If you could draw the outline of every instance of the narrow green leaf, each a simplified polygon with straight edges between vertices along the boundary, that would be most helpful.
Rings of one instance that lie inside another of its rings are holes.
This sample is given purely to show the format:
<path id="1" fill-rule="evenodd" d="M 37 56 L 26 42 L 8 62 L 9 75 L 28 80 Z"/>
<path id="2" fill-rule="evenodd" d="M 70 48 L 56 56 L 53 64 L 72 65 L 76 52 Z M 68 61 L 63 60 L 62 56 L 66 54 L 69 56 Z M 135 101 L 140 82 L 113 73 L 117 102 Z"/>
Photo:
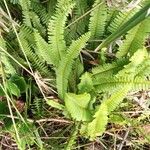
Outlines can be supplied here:
<path id="1" fill-rule="evenodd" d="M 10 81 L 11 81 L 15 84 L 16 84 L 19 89 L 21 93 L 25 92 L 27 88 L 27 86 L 26 82 L 24 78 L 17 75 L 13 75 L 10 79 Z"/>
<path id="2" fill-rule="evenodd" d="M 7 88 L 10 93 L 18 97 L 20 96 L 20 91 L 17 85 L 12 82 L 13 81 L 8 80 L 7 83 Z"/>
<path id="3" fill-rule="evenodd" d="M 46 101 L 48 105 L 52 107 L 60 110 L 64 110 L 64 106 L 61 104 L 53 100 L 48 100 Z"/>

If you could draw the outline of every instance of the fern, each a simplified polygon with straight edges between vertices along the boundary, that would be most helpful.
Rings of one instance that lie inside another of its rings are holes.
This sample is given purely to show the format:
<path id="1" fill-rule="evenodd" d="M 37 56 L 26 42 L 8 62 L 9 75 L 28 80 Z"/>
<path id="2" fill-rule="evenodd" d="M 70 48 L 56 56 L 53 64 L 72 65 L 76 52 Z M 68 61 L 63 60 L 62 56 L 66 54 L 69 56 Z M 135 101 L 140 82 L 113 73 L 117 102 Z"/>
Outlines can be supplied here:
<path id="1" fill-rule="evenodd" d="M 48 16 L 53 16 L 55 12 L 55 10 L 58 0 L 51 0 L 47 1 L 47 6 L 46 9 L 47 7 Z M 62 6 L 63 6 L 63 5 L 62 4 Z"/>
<path id="2" fill-rule="evenodd" d="M 14 65 L 13 67 L 11 61 L 8 57 L 1 49 L 1 48 L 7 51 L 7 49 L 5 41 L 3 38 L 0 38 L 0 58 L 2 63 L 3 63 L 5 70 L 7 74 L 15 74 L 16 72 L 15 67 L 14 69 Z"/>
<path id="3" fill-rule="evenodd" d="M 93 139 L 97 136 L 98 136 L 102 135 L 106 128 L 106 126 L 108 122 L 108 116 L 111 112 L 115 110 L 116 108 L 121 102 L 125 97 L 126 96 L 128 92 L 131 87 L 131 84 L 127 86 L 121 89 L 120 89 L 109 98 L 109 99 L 102 101 L 102 103 L 99 107 L 98 111 L 95 113 L 94 117 L 95 119 L 91 122 L 88 124 L 87 131 L 87 135 L 90 136 L 91 139 Z"/>
<path id="4" fill-rule="evenodd" d="M 46 31 L 42 24 L 41 25 L 40 19 L 38 15 L 35 14 L 37 13 L 32 12 L 30 13 L 31 19 L 31 21 L 33 25 L 33 27 L 37 29 L 44 38 Z"/>
<path id="5" fill-rule="evenodd" d="M 36 30 L 34 33 L 34 35 L 36 43 L 36 48 L 35 52 L 39 57 L 39 58 L 44 60 L 45 61 L 49 64 L 54 64 L 52 63 L 56 60 L 52 59 L 54 58 L 50 56 L 53 56 L 51 55 L 51 51 L 49 45 L 47 43 L 40 35 Z"/>
<path id="6" fill-rule="evenodd" d="M 77 91 L 77 84 L 79 83 L 79 79 L 81 75 L 84 71 L 84 67 L 79 58 L 74 61 L 72 70 L 69 76 L 69 84 L 68 82 L 69 91 L 76 93 Z"/>
<path id="7" fill-rule="evenodd" d="M 127 59 L 119 59 L 121 60 L 116 60 L 118 61 L 110 63 L 106 63 L 103 65 L 99 65 L 98 67 L 94 67 L 92 70 L 92 77 L 95 78 L 101 78 L 114 75 L 114 74 L 118 73 L 118 71 L 122 69 L 124 65 L 125 65 L 129 62 L 128 61 Z"/>
<path id="8" fill-rule="evenodd" d="M 140 77 L 132 78 L 134 77 L 117 77 L 119 78 L 114 77 L 110 78 L 111 77 L 107 78 L 102 78 L 94 80 L 93 83 L 94 86 L 96 91 L 99 92 L 109 92 L 113 91 L 118 88 L 122 88 L 121 87 L 129 85 L 131 83 L 133 83 L 132 88 L 132 90 L 148 90 L 150 87 L 150 81 L 142 78 Z"/>
<path id="9" fill-rule="evenodd" d="M 108 116 L 107 105 L 103 104 L 102 103 L 99 107 L 98 111 L 96 112 L 94 116 L 94 120 L 88 124 L 86 131 L 87 129 L 87 134 L 92 140 L 97 136 L 98 136 L 102 135 L 105 130 L 106 130 L 106 126 L 108 122 Z"/>
<path id="10" fill-rule="evenodd" d="M 107 106 L 108 114 L 109 114 L 116 109 L 116 107 L 120 104 L 127 94 L 129 90 L 130 90 L 132 86 L 132 82 L 130 83 L 124 87 L 123 87 L 120 89 L 115 93 L 108 99 L 105 101 L 104 102 Z"/>
<path id="11" fill-rule="evenodd" d="M 26 40 L 31 43 L 34 44 L 34 40 L 33 29 L 25 25 L 21 25 L 20 29 L 19 30 L 19 34 L 18 34 L 20 38 Z M 29 37 L 29 35 L 30 35 L 30 36 Z"/>
<path id="12" fill-rule="evenodd" d="M 75 19 L 80 17 L 84 15 L 86 13 L 87 7 L 87 0 L 76 0 L 75 15 L 77 16 L 73 18 L 75 18 Z M 75 22 L 76 28 L 76 30 L 77 34 L 81 35 L 82 34 L 85 32 L 85 27 L 88 25 L 85 23 L 89 23 L 87 21 L 87 16 L 86 18 L 85 16 L 81 19 L 76 23 Z"/>
<path id="13" fill-rule="evenodd" d="M 33 100 L 33 104 L 31 106 L 32 113 L 36 116 L 35 117 L 39 118 L 42 117 L 43 113 L 43 99 L 36 98 Z"/>
<path id="14" fill-rule="evenodd" d="M 135 73 L 136 71 L 136 75 L 135 76 L 145 77 L 143 76 L 148 77 L 150 74 L 150 61 L 149 57 L 143 61 L 142 64 L 137 67 Z"/>
<path id="15" fill-rule="evenodd" d="M 102 0 L 96 0 L 93 6 L 94 10 L 91 12 L 91 16 L 90 20 L 89 29 L 91 33 L 91 37 L 94 38 L 98 38 L 102 36 L 103 36 L 105 30 L 105 26 L 107 18 L 107 8 L 106 3 Z M 97 6 L 98 5 L 100 6 Z"/>
<path id="16" fill-rule="evenodd" d="M 88 92 L 88 93 L 92 91 L 93 89 L 93 84 L 91 76 L 91 74 L 90 74 L 86 72 L 86 73 L 83 74 L 80 79 L 81 79 L 81 81 L 78 85 L 79 93 L 83 93 Z"/>
<path id="17" fill-rule="evenodd" d="M 31 26 L 30 13 L 30 4 L 31 4 L 30 0 L 26 1 L 27 0 L 20 0 L 19 2 L 22 8 L 23 17 L 23 21 L 25 25 L 31 27 L 32 25 Z"/>
<path id="18" fill-rule="evenodd" d="M 137 67 L 142 64 L 144 60 L 148 57 L 148 53 L 146 49 L 144 48 L 142 49 L 137 50 L 134 54 L 130 59 L 130 63 L 124 66 L 124 70 L 123 68 L 121 71 L 120 70 L 116 76 L 125 76 L 123 75 L 128 76 L 135 76 L 136 72 L 137 74 L 136 70 L 137 72 Z"/>
<path id="19" fill-rule="evenodd" d="M 87 5 L 87 1 L 85 0 L 77 0 L 75 1 L 76 3 L 75 8 L 73 10 L 72 15 L 70 15 L 71 19 L 68 22 L 69 25 L 65 31 L 65 35 L 66 39 L 65 39 L 67 44 L 70 45 L 72 40 L 76 40 L 79 36 L 85 33 L 87 25 L 88 25 L 88 17 L 83 15 L 85 14 L 88 7 Z M 76 20 L 79 19 L 78 21 Z"/>
<path id="20" fill-rule="evenodd" d="M 132 30 L 128 32 L 128 36 L 127 34 L 125 41 L 124 39 L 124 42 L 119 48 L 117 55 L 118 58 L 120 58 L 127 55 L 132 56 L 134 53 L 135 52 L 139 49 L 143 47 L 145 41 L 149 34 L 150 30 L 149 26 L 150 22 L 150 18 L 145 19 L 147 20 L 142 21 L 139 25 L 135 26 Z"/>
<path id="21" fill-rule="evenodd" d="M 72 67 L 73 63 L 75 58 L 77 58 L 82 48 L 83 48 L 90 37 L 90 33 L 86 33 L 77 40 L 72 43 L 67 52 L 66 56 L 62 57 L 64 58 L 60 61 L 60 64 L 56 73 L 56 79 L 58 94 L 61 99 L 63 99 L 66 92 L 67 92 L 68 84 L 68 80 Z"/>
<path id="22" fill-rule="evenodd" d="M 39 57 L 32 51 L 32 45 L 28 44 L 29 43 L 25 40 L 21 38 L 23 48 L 26 54 L 32 65 L 35 70 L 40 71 L 38 72 L 45 76 L 52 76 L 52 75 L 47 66 L 46 67 L 43 61 L 40 61 Z"/>
<path id="23" fill-rule="evenodd" d="M 53 57 L 55 60 L 55 66 L 58 67 L 59 62 L 65 54 L 66 50 L 66 45 L 64 39 L 64 31 L 65 25 L 67 18 L 68 14 L 70 13 L 72 8 L 73 8 L 74 4 L 72 1 L 73 0 L 66 0 L 68 1 L 63 0 L 59 0 L 57 4 L 57 8 L 56 10 L 55 17 L 54 15 L 50 21 L 48 28 L 49 40 L 50 46 L 53 56 Z"/>
<path id="24" fill-rule="evenodd" d="M 10 2 L 14 4 L 18 4 L 19 2 L 19 0 L 10 0 Z"/>
<path id="25" fill-rule="evenodd" d="M 31 6 L 33 10 L 39 17 L 41 21 L 44 25 L 48 25 L 48 20 L 49 22 L 50 17 L 46 11 L 45 7 L 44 7 L 38 2 L 36 2 L 32 1 L 31 4 Z"/>
<path id="26" fill-rule="evenodd" d="M 70 93 L 66 93 L 65 96 L 65 105 L 67 110 L 73 119 L 77 120 L 78 121 L 90 121 L 91 119 L 91 114 L 88 107 L 90 102 L 91 98 L 90 94 L 84 93 L 85 94 L 80 94 L 78 95 Z"/>
<path id="27" fill-rule="evenodd" d="M 69 150 L 73 149 L 74 143 L 75 145 L 75 141 L 77 138 L 78 130 L 80 123 L 76 123 L 78 124 L 75 124 L 75 126 L 72 132 L 67 144 L 65 148 L 65 150 Z"/>
<path id="28" fill-rule="evenodd" d="M 127 12 L 119 12 L 118 15 L 116 15 L 112 22 L 110 24 L 108 28 L 108 31 L 112 33 L 118 30 L 119 27 L 120 29 L 120 25 L 121 26 L 135 14 L 139 9 L 138 8 L 134 8 L 134 9 Z"/>

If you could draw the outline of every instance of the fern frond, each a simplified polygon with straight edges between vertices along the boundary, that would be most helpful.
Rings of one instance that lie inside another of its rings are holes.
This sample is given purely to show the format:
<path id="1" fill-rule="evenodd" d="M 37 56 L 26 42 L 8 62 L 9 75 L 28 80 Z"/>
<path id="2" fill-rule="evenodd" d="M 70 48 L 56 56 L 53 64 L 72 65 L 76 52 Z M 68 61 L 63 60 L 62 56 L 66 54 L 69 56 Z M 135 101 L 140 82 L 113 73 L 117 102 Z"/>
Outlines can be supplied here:
<path id="1" fill-rule="evenodd" d="M 110 92 L 115 90 L 115 89 L 123 87 L 128 85 L 132 83 L 132 90 L 148 90 L 150 87 L 150 81 L 142 78 L 140 77 L 132 78 L 134 77 L 117 77 L 119 78 L 113 77 L 112 78 L 108 77 L 110 78 L 100 78 L 93 81 L 93 85 L 94 85 L 96 91 L 99 92 Z"/>
<path id="2" fill-rule="evenodd" d="M 91 139 L 93 139 L 97 136 L 99 136 L 103 134 L 106 129 L 106 126 L 108 122 L 108 116 L 111 112 L 115 110 L 118 105 L 120 104 L 127 94 L 131 87 L 131 84 L 127 86 L 122 88 L 123 89 L 120 89 L 109 98 L 107 100 L 103 100 L 101 105 L 100 105 L 98 110 L 95 114 L 94 117 L 95 119 L 91 122 L 88 124 L 87 130 L 88 136 L 90 136 Z"/>
<path id="3" fill-rule="evenodd" d="M 66 56 L 64 56 L 62 60 L 61 59 L 60 64 L 56 73 L 57 75 L 56 80 L 57 84 L 57 88 L 58 92 L 60 98 L 63 99 L 66 92 L 67 92 L 68 84 L 68 80 L 72 67 L 73 63 L 75 58 L 77 58 L 82 48 L 83 48 L 90 37 L 90 33 L 89 32 L 85 34 L 78 39 L 79 40 L 73 41 L 73 42 L 69 48 L 67 52 Z"/>
<path id="4" fill-rule="evenodd" d="M 86 72 L 86 73 L 83 74 L 80 79 L 81 79 L 81 81 L 78 85 L 79 93 L 83 93 L 87 92 L 88 93 L 93 90 L 93 84 L 91 76 L 91 74 Z"/>
<path id="5" fill-rule="evenodd" d="M 68 27 L 65 31 L 65 36 L 66 44 L 69 45 L 71 44 L 72 40 L 75 40 L 80 37 L 80 35 L 84 34 L 89 21 L 88 16 L 84 16 L 84 15 L 86 12 L 88 7 L 87 4 L 87 0 L 76 0 L 76 2 L 75 0 L 76 4 L 73 10 L 73 12 L 71 16 L 71 18 L 68 22 L 69 26 L 70 24 L 72 25 Z M 82 18 L 80 19 L 76 22 L 76 21 L 78 18 Z M 82 17 L 83 16 L 85 17 Z"/>
<path id="6" fill-rule="evenodd" d="M 19 2 L 19 0 L 11 0 L 9 1 L 13 4 L 18 4 Z"/>
<path id="7" fill-rule="evenodd" d="M 116 56 L 119 58 L 123 57 L 127 55 L 132 56 L 138 49 L 142 48 L 144 44 L 146 39 L 148 36 L 150 32 L 149 23 L 150 25 L 150 18 L 147 18 L 147 19 L 143 21 L 132 29 L 132 30 L 129 31 L 127 35 L 125 40 L 124 40 L 122 45 L 120 46 Z"/>
<path id="8" fill-rule="evenodd" d="M 134 54 L 130 59 L 130 63 L 124 66 L 124 70 L 123 68 L 122 70 L 118 72 L 116 76 L 118 77 L 119 76 L 132 76 L 134 77 L 136 73 L 137 74 L 136 70 L 137 72 L 137 67 L 141 65 L 142 65 L 143 61 L 148 57 L 148 53 L 146 49 L 147 48 L 144 48 L 137 50 Z"/>
<path id="9" fill-rule="evenodd" d="M 91 13 L 90 23 L 89 25 L 89 29 L 91 33 L 91 37 L 94 38 L 98 38 L 102 36 L 103 36 L 105 30 L 105 26 L 107 18 L 107 7 L 106 3 L 102 0 L 96 0 L 94 3 L 93 8 L 96 7 Z M 97 6 L 98 5 L 100 6 Z"/>
<path id="10" fill-rule="evenodd" d="M 145 77 L 143 76 L 148 77 L 150 74 L 150 58 L 149 57 L 143 61 L 141 65 L 138 66 L 135 72 L 136 72 L 136 75 L 135 76 Z"/>
<path id="11" fill-rule="evenodd" d="M 86 13 L 87 7 L 87 1 L 85 0 L 76 0 L 76 3 L 74 11 L 75 17 L 74 15 L 74 20 L 75 20 L 80 17 L 84 15 Z M 87 17 L 84 16 L 84 17 L 77 22 L 73 25 L 71 31 L 74 29 L 75 29 L 74 32 L 77 32 L 78 35 L 82 35 L 85 31 L 85 27 L 86 27 L 88 23 L 87 22 Z"/>
<path id="12" fill-rule="evenodd" d="M 50 17 L 54 15 L 56 6 L 58 1 L 59 0 L 51 0 L 47 1 L 47 8 L 48 16 L 50 16 Z M 62 4 L 62 6 L 63 6 L 63 5 Z"/>
<path id="13" fill-rule="evenodd" d="M 124 67 L 123 66 L 127 64 L 128 62 L 128 60 L 126 59 L 119 59 L 121 60 L 117 60 L 116 62 L 111 63 L 107 63 L 103 65 L 101 65 L 92 69 L 92 77 L 97 78 L 97 77 L 99 78 L 103 77 L 102 78 L 107 76 L 111 76 L 115 74 L 120 70 Z"/>
<path id="14" fill-rule="evenodd" d="M 1 51 L 1 47 L 2 48 L 7 51 L 7 49 L 5 41 L 3 38 L 0 38 L 0 57 L 2 64 L 3 62 L 4 68 L 7 74 L 15 74 L 16 72 L 16 71 L 11 62 L 11 61 L 3 51 Z"/>
<path id="15" fill-rule="evenodd" d="M 77 84 L 79 83 L 79 79 L 81 75 L 84 71 L 84 67 L 79 58 L 75 60 L 73 64 L 72 72 L 70 73 L 68 87 L 69 87 L 69 91 L 70 91 L 74 93 L 78 92 L 77 91 Z"/>
<path id="16" fill-rule="evenodd" d="M 41 24 L 39 16 L 34 12 L 32 12 L 30 13 L 31 19 L 31 20 L 33 27 L 37 29 L 43 37 L 45 36 L 46 32 L 46 30 L 42 24 Z"/>
<path id="17" fill-rule="evenodd" d="M 89 105 L 91 98 L 90 94 L 86 93 L 77 95 L 72 93 L 66 93 L 65 96 L 65 105 L 67 110 L 73 119 L 77 121 L 90 121 L 92 116 L 91 117 L 91 112 L 89 110 Z"/>
<path id="18" fill-rule="evenodd" d="M 55 15 L 54 15 L 50 21 L 48 28 L 48 32 L 49 36 L 48 37 L 50 45 L 51 50 L 52 50 L 55 55 L 53 56 L 55 59 L 55 66 L 59 67 L 58 66 L 59 62 L 62 58 L 64 55 L 66 51 L 66 46 L 64 38 L 64 33 L 65 25 L 67 18 L 68 14 L 70 13 L 72 8 L 74 7 L 74 3 L 70 0 L 64 1 L 66 0 L 59 0 L 57 6 Z"/>
<path id="19" fill-rule="evenodd" d="M 135 14 L 139 9 L 135 8 L 134 10 L 131 10 L 127 12 L 119 12 L 117 16 L 116 14 L 116 16 L 110 24 L 108 28 L 108 31 L 112 33 L 118 30 L 119 27 L 121 26 Z"/>
<path id="20" fill-rule="evenodd" d="M 41 62 L 39 58 L 32 50 L 32 45 L 28 44 L 29 43 L 25 40 L 21 38 L 23 48 L 27 56 L 30 61 L 32 66 L 34 69 L 40 71 L 38 72 L 45 76 L 51 76 L 52 75 L 48 68 L 44 63 L 42 60 Z"/>
<path id="21" fill-rule="evenodd" d="M 20 0 L 19 2 L 22 8 L 23 19 L 23 23 L 27 26 L 31 27 L 32 25 L 31 26 L 31 21 L 30 18 L 31 20 L 30 15 L 30 4 L 31 4 L 30 0 L 26 1 L 27 0 Z"/>
<path id="22" fill-rule="evenodd" d="M 27 26 L 23 25 L 21 25 L 19 32 L 19 34 L 18 34 L 20 38 L 25 39 L 28 41 L 30 41 L 30 43 L 34 43 L 33 40 L 34 42 L 34 37 L 32 33 L 33 33 L 33 29 Z M 30 35 L 30 36 L 29 37 L 29 35 Z"/>
<path id="23" fill-rule="evenodd" d="M 50 53 L 52 53 L 48 44 L 41 36 L 38 32 L 39 31 L 35 31 L 34 34 L 35 39 L 36 43 L 36 48 L 35 52 L 39 57 L 40 58 L 47 62 L 49 64 L 53 64 L 54 60 L 55 61 L 52 56 L 54 56 Z"/>
<path id="24" fill-rule="evenodd" d="M 120 89 L 109 98 L 110 99 L 104 100 L 104 102 L 107 106 L 108 114 L 109 114 L 116 109 L 116 108 L 122 101 L 124 99 L 131 88 L 132 86 L 132 82 L 130 83 L 129 84 L 125 86 Z"/>
<path id="25" fill-rule="evenodd" d="M 77 139 L 78 129 L 80 125 L 80 123 L 76 123 L 78 124 L 75 124 L 75 126 L 72 132 L 67 144 L 65 148 L 65 150 L 69 150 L 73 149 L 73 147 L 76 142 L 75 140 Z"/>
<path id="26" fill-rule="evenodd" d="M 32 105 L 31 106 L 32 113 L 36 116 L 34 117 L 41 117 L 43 114 L 43 99 L 35 98 Z"/>
<path id="27" fill-rule="evenodd" d="M 107 108 L 108 109 L 106 104 L 101 104 L 99 107 L 98 111 L 96 112 L 94 116 L 94 120 L 88 124 L 87 129 L 87 134 L 92 140 L 96 137 L 102 135 L 105 130 L 106 130 L 106 126 L 108 122 L 108 112 Z"/>
<path id="28" fill-rule="evenodd" d="M 48 20 L 49 22 L 50 17 L 46 11 L 45 7 L 43 7 L 40 3 L 35 1 L 31 1 L 31 6 L 34 12 L 38 15 L 40 19 L 43 24 L 48 25 Z"/>

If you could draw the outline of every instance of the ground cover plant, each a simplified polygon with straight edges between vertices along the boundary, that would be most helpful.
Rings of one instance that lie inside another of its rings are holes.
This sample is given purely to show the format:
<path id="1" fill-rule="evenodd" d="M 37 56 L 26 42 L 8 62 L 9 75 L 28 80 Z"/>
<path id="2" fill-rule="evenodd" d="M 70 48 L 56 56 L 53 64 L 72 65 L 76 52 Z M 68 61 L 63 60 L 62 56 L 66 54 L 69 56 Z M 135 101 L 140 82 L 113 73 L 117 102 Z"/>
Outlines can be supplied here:
<path id="1" fill-rule="evenodd" d="M 150 58 L 149 54 L 150 46 L 150 4 L 149 0 L 134 1 L 128 0 L 27 0 L 1 0 L 0 3 L 0 103 L 0 137 L 1 149 L 39 149 L 43 150 L 54 149 L 119 149 L 150 149 L 150 128 L 149 119 L 150 113 L 149 104 L 150 92 L 149 94 L 150 84 L 149 78 L 150 70 Z"/>

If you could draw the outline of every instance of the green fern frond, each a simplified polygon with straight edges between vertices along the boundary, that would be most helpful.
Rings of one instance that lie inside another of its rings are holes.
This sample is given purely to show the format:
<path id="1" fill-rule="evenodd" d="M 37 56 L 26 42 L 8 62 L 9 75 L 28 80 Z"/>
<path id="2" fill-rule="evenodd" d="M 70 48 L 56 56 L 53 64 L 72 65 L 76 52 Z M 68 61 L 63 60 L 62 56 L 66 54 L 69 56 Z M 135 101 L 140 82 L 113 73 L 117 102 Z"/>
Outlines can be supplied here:
<path id="1" fill-rule="evenodd" d="M 118 15 L 116 15 L 112 22 L 110 24 L 108 28 L 108 31 L 112 33 L 118 30 L 119 27 L 121 26 L 133 16 L 139 9 L 137 8 L 134 9 L 127 12 L 119 12 Z"/>
<path id="2" fill-rule="evenodd" d="M 150 74 L 150 58 L 149 57 L 143 61 L 141 65 L 138 66 L 135 72 L 136 72 L 136 75 L 134 76 L 145 77 L 143 76 L 148 77 Z"/>
<path id="3" fill-rule="evenodd" d="M 52 56 L 54 56 L 50 53 L 52 53 L 48 44 L 41 36 L 38 32 L 39 31 L 35 31 L 34 34 L 35 39 L 36 43 L 36 48 L 35 52 L 39 57 L 42 61 L 42 59 L 45 61 L 49 64 L 53 64 L 54 60 Z"/>
<path id="4" fill-rule="evenodd" d="M 120 89 L 109 98 L 110 99 L 104 100 L 104 102 L 107 106 L 108 114 L 109 114 L 116 109 L 116 108 L 122 101 L 124 99 L 131 88 L 132 86 L 132 82 L 130 83 L 124 87 L 123 87 Z"/>
<path id="5" fill-rule="evenodd" d="M 31 20 L 30 15 L 30 4 L 31 4 L 30 0 L 26 1 L 27 0 L 20 0 L 19 2 L 22 8 L 23 19 L 23 23 L 27 26 L 31 27 L 32 25 L 31 26 L 31 21 L 30 18 Z"/>
<path id="6" fill-rule="evenodd" d="M 93 84 L 91 76 L 91 74 L 87 72 L 83 74 L 80 79 L 81 79 L 81 81 L 78 85 L 79 93 L 83 93 L 87 92 L 88 93 L 92 91 L 93 89 Z"/>
<path id="7" fill-rule="evenodd" d="M 45 7 L 43 7 L 40 3 L 35 1 L 31 1 L 31 6 L 34 12 L 38 15 L 40 19 L 43 24 L 48 25 L 48 20 L 49 22 L 50 17 L 46 11 Z"/>
<path id="8" fill-rule="evenodd" d="M 51 76 L 52 75 L 48 68 L 44 63 L 42 60 L 41 62 L 39 58 L 32 50 L 32 45 L 28 44 L 29 43 L 25 40 L 21 38 L 23 48 L 27 56 L 30 61 L 32 66 L 35 70 L 40 71 L 38 72 L 45 76 Z"/>
<path id="9" fill-rule="evenodd" d="M 74 2 L 73 4 L 72 0 L 59 0 L 57 4 L 56 12 L 55 14 L 50 21 L 48 28 L 48 32 L 49 36 L 48 37 L 50 45 L 51 50 L 52 50 L 55 55 L 53 56 L 55 60 L 55 66 L 58 67 L 59 62 L 65 54 L 66 52 L 66 46 L 65 42 L 64 37 L 65 24 L 67 19 L 68 14 L 69 14 L 74 6 Z"/>
<path id="10" fill-rule="evenodd" d="M 84 15 L 86 12 L 88 8 L 87 1 L 85 0 L 76 0 L 76 2 L 75 0 L 76 4 L 71 15 L 71 19 L 68 22 L 69 26 L 70 25 L 65 31 L 65 36 L 66 44 L 69 45 L 71 44 L 72 40 L 75 40 L 80 37 L 80 35 L 84 34 L 87 26 L 88 24 L 89 19 L 88 19 L 89 17 L 88 16 L 84 16 Z M 79 18 L 80 18 L 77 22 L 75 21 Z"/>
<path id="11" fill-rule="evenodd" d="M 82 16 L 86 13 L 87 7 L 87 1 L 85 0 L 76 0 L 76 6 L 75 4 L 74 15 L 75 13 L 74 19 L 73 21 Z M 87 17 L 85 16 L 73 25 L 72 26 L 71 30 L 72 32 L 74 28 L 75 29 L 74 32 L 75 32 L 79 35 L 82 35 L 85 31 L 85 27 L 86 27 L 88 23 L 87 21 Z"/>
<path id="12" fill-rule="evenodd" d="M 50 17 L 54 15 L 56 6 L 58 1 L 59 0 L 51 0 L 47 1 L 47 8 L 48 16 L 50 16 Z M 63 6 L 63 5 L 62 4 L 62 6 Z"/>
<path id="13" fill-rule="evenodd" d="M 18 34 L 20 38 L 25 39 L 29 41 L 31 42 L 29 43 L 35 43 L 33 42 L 34 38 L 34 37 L 32 33 L 33 33 L 33 29 L 25 25 L 21 25 L 20 29 L 19 30 L 19 34 Z M 30 35 L 30 36 L 29 37 L 29 35 Z"/>
<path id="14" fill-rule="evenodd" d="M 89 110 L 89 106 L 91 98 L 90 94 L 86 93 L 77 95 L 72 93 L 66 93 L 65 96 L 65 105 L 67 110 L 71 116 L 72 118 L 73 119 L 77 121 L 90 121 L 92 117 L 91 114 L 91 112 Z"/>
<path id="15" fill-rule="evenodd" d="M 19 2 L 19 0 L 11 0 L 9 1 L 13 4 L 18 4 Z"/>
<path id="16" fill-rule="evenodd" d="M 75 140 L 77 139 L 78 129 L 80 125 L 80 123 L 76 123 L 78 124 L 75 124 L 75 126 L 71 134 L 67 144 L 65 148 L 65 150 L 69 150 L 73 149 L 74 144 L 75 146 L 76 141 Z"/>
<path id="17" fill-rule="evenodd" d="M 98 110 L 95 114 L 94 116 L 94 120 L 88 124 L 87 128 L 87 132 L 86 130 L 88 136 L 93 140 L 95 137 L 102 135 L 105 130 L 106 130 L 106 126 L 108 122 L 108 112 L 107 108 L 108 109 L 106 104 L 105 103 L 100 105 Z"/>
<path id="18" fill-rule="evenodd" d="M 132 83 L 132 90 L 148 90 L 150 87 L 150 81 L 140 77 L 132 78 L 134 77 L 121 77 L 115 78 L 117 77 L 110 77 L 112 78 L 108 77 L 110 78 L 101 78 L 94 80 L 93 79 L 93 84 L 95 88 L 96 91 L 99 92 L 110 92 L 115 90 L 115 89 L 123 87 L 128 85 Z"/>
<path id="19" fill-rule="evenodd" d="M 34 117 L 41 117 L 43 114 L 43 99 L 35 98 L 32 105 L 31 106 L 32 113 L 36 116 Z"/>
<path id="20" fill-rule="evenodd" d="M 107 7 L 106 3 L 102 0 L 96 0 L 94 3 L 93 7 L 94 9 L 91 13 L 90 23 L 89 25 L 89 29 L 91 33 L 91 37 L 94 38 L 98 38 L 102 36 L 103 36 L 105 30 L 105 26 L 107 18 Z"/>
<path id="21" fill-rule="evenodd" d="M 149 23 L 150 25 L 150 18 L 147 18 L 147 19 L 143 21 L 132 29 L 132 30 L 129 31 L 127 35 L 125 40 L 124 40 L 122 45 L 120 46 L 116 56 L 119 58 L 123 57 L 127 55 L 132 56 L 138 49 L 143 48 L 143 46 L 150 32 Z"/>
<path id="22" fill-rule="evenodd" d="M 111 112 L 115 110 L 125 97 L 130 89 L 131 88 L 131 84 L 127 85 L 129 86 L 126 86 L 121 89 L 120 89 L 116 92 L 109 98 L 107 100 L 103 100 L 101 105 L 100 105 L 98 110 L 95 114 L 94 117 L 95 119 L 91 122 L 88 124 L 87 130 L 88 136 L 90 136 L 91 139 L 93 139 L 98 136 L 102 135 L 106 129 L 106 126 L 108 122 L 108 116 Z"/>
<path id="23" fill-rule="evenodd" d="M 97 78 L 97 77 L 99 78 L 103 77 L 102 78 L 107 76 L 111 76 L 115 74 L 120 70 L 124 67 L 123 66 L 127 64 L 128 62 L 128 60 L 126 59 L 119 59 L 121 60 L 117 60 L 116 62 L 111 63 L 107 63 L 103 65 L 101 65 L 92 69 L 92 77 Z"/>
<path id="24" fill-rule="evenodd" d="M 122 70 L 118 72 L 116 76 L 118 77 L 119 76 L 132 76 L 134 77 L 138 70 L 137 69 L 138 66 L 142 65 L 143 61 L 147 58 L 148 58 L 148 53 L 146 49 L 147 48 L 143 48 L 138 50 L 134 53 L 134 54 L 130 59 L 130 63 L 124 66 L 124 70 L 123 68 Z"/>
<path id="25" fill-rule="evenodd" d="M 46 32 L 46 30 L 42 24 L 41 24 L 39 16 L 34 12 L 32 12 L 30 13 L 31 19 L 31 20 L 33 27 L 37 29 L 43 37 L 45 36 Z"/>
<path id="26" fill-rule="evenodd" d="M 75 60 L 73 64 L 72 72 L 70 73 L 68 87 L 69 87 L 69 91 L 70 91 L 74 93 L 78 92 L 77 91 L 77 84 L 79 83 L 79 79 L 81 75 L 84 71 L 84 67 L 79 58 Z"/>
<path id="27" fill-rule="evenodd" d="M 0 37 L 0 59 L 4 66 L 5 72 L 8 74 L 15 74 L 16 72 L 16 71 L 11 62 L 11 61 L 6 54 L 2 51 L 1 52 L 1 48 L 2 48 L 7 51 L 7 49 L 6 44 L 4 39 Z"/>
<path id="28" fill-rule="evenodd" d="M 78 39 L 79 40 L 73 41 L 73 42 L 69 48 L 67 52 L 66 56 L 64 56 L 62 60 L 61 59 L 60 64 L 56 73 L 57 74 L 56 78 L 58 94 L 61 99 L 63 99 L 66 92 L 67 92 L 68 84 L 68 80 L 72 67 L 73 63 L 75 58 L 77 58 L 81 50 L 86 44 L 86 43 L 90 37 L 90 33 L 89 32 L 85 34 Z"/>

